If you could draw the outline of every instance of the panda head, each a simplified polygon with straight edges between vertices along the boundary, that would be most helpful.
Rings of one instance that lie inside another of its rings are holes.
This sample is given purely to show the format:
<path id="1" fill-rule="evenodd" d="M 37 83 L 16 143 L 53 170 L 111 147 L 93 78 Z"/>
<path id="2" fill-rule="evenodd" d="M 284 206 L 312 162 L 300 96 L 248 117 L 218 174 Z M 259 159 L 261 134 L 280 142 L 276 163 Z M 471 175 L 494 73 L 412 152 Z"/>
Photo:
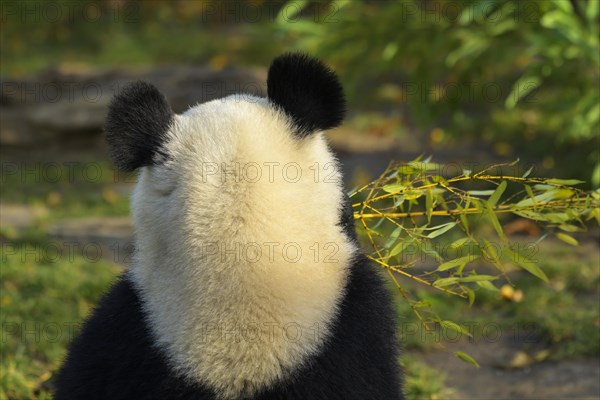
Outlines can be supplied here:
<path id="1" fill-rule="evenodd" d="M 342 89 L 334 73 L 320 62 L 300 54 L 286 54 L 274 60 L 268 72 L 268 98 L 235 95 L 197 105 L 178 116 L 172 112 L 164 96 L 152 85 L 140 82 L 126 87 L 110 105 L 106 129 L 109 151 L 116 165 L 124 171 L 139 170 L 139 178 L 132 197 L 132 212 L 135 231 L 136 260 L 130 276 L 139 291 L 156 341 L 176 369 L 191 380 L 203 383 L 225 398 L 252 395 L 273 384 L 299 367 L 324 344 L 342 298 L 349 267 L 356 245 L 342 224 L 343 205 L 345 201 L 338 164 L 327 145 L 322 132 L 340 125 L 346 112 Z M 244 342 L 223 342 L 219 336 L 207 336 L 200 328 L 231 322 L 240 328 L 250 324 L 264 334 L 250 346 Z M 306 330 L 299 340 L 291 341 L 272 332 L 291 322 Z M 317 326 L 318 335 L 306 333 Z"/>
<path id="2" fill-rule="evenodd" d="M 229 111 L 242 101 L 259 103 L 264 112 L 270 112 L 273 118 L 287 118 L 288 129 L 278 133 L 300 140 L 315 134 L 340 125 L 345 115 L 345 101 L 342 88 L 334 72 L 317 60 L 300 53 L 282 55 L 274 60 L 269 70 L 267 83 L 268 91 L 268 102 L 249 96 L 233 96 L 237 101 L 230 101 L 234 105 L 226 106 L 216 112 Z M 106 126 L 106 132 L 110 154 L 118 168 L 125 171 L 130 171 L 143 167 L 159 164 L 168 156 L 166 147 L 168 141 L 178 134 L 176 125 L 178 118 L 171 109 L 164 95 L 155 87 L 148 83 L 140 81 L 125 87 L 121 93 L 113 99 L 109 109 Z M 197 119 L 211 112 L 211 108 L 201 104 L 189 110 L 183 116 Z M 221 98 L 222 106 L 229 101 Z M 252 120 L 253 115 L 241 116 Z M 219 115 L 208 115 L 213 118 L 219 118 Z M 207 133 L 219 135 L 219 131 Z"/>

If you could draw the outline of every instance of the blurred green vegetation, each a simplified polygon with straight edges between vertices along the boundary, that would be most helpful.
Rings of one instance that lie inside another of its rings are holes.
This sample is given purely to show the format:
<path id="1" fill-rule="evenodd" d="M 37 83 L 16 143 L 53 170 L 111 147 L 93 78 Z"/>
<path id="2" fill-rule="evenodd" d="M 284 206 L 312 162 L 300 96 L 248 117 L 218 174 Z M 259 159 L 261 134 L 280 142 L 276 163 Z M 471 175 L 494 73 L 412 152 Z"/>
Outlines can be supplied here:
<path id="1" fill-rule="evenodd" d="M 447 141 L 488 143 L 500 157 L 529 157 L 562 177 L 578 177 L 597 187 L 600 183 L 600 47 L 599 43 L 600 2 L 580 0 L 451 0 L 354 1 L 340 0 L 305 1 L 229 0 L 101 2 L 90 0 L 56 2 L 60 16 L 42 0 L 24 2 L 4 2 L 0 62 L 3 75 L 14 76 L 65 65 L 85 67 L 147 65 L 184 62 L 208 65 L 218 69 L 233 65 L 267 65 L 273 56 L 289 50 L 302 50 L 319 56 L 334 65 L 344 81 L 354 110 L 383 112 L 387 118 L 397 118 L 406 130 L 424 132 L 432 143 Z"/>
<path id="2" fill-rule="evenodd" d="M 3 246 L 2 265 L 0 276 L 2 339 L 0 343 L 0 399 L 51 399 L 49 381 L 65 354 L 66 346 L 78 331 L 83 319 L 117 275 L 120 268 L 106 261 L 93 262 L 77 254 L 67 257 L 57 252 L 56 243 L 35 228 L 17 237 L 3 230 L 1 237 L 10 239 L 10 246 Z"/>
<path id="3" fill-rule="evenodd" d="M 129 185 L 137 180 L 134 174 L 127 174 L 115 171 L 107 160 L 96 162 L 73 162 L 69 163 L 49 162 L 37 162 L 26 163 L 11 171 L 4 171 L 0 187 L 0 200 L 5 203 L 22 204 L 38 208 L 42 213 L 46 222 L 53 221 L 64 218 L 74 218 L 90 216 L 125 216 L 129 214 Z M 126 193 L 119 193 L 120 187 Z"/>
<path id="4" fill-rule="evenodd" d="M 406 125 L 431 131 L 433 141 L 445 133 L 460 140 L 470 138 L 495 143 L 498 154 L 505 157 L 509 151 L 520 156 L 554 157 L 545 163 L 600 185 L 599 141 L 600 133 L 600 2 L 576 0 L 540 1 L 483 0 L 479 1 L 462 0 L 444 1 L 341 1 L 332 3 L 330 15 L 319 20 L 306 18 L 292 24 L 282 18 L 275 24 L 289 45 L 322 56 L 335 63 L 345 80 L 353 101 L 366 107 L 382 107 L 402 116 Z"/>

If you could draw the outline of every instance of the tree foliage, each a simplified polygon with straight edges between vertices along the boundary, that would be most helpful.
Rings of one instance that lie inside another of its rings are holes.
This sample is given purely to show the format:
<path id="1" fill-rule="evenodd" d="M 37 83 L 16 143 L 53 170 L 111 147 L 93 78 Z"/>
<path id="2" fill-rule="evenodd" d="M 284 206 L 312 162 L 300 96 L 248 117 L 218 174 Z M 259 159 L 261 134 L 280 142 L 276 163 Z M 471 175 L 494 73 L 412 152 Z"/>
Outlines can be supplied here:
<path id="1" fill-rule="evenodd" d="M 561 165 L 596 185 L 600 184 L 600 168 L 598 146 L 600 127 L 600 2 L 576 0 L 544 1 L 489 0 L 427 1 L 410 0 L 406 1 L 334 1 L 329 3 L 329 12 L 312 13 L 313 18 L 303 17 L 300 12 L 296 19 L 280 18 L 277 30 L 294 47 L 318 54 L 334 62 L 344 78 L 354 101 L 379 106 L 386 105 L 388 109 L 402 114 L 406 124 L 421 129 L 441 128 L 456 136 L 469 136 L 508 143 L 541 157 L 559 153 L 563 159 L 575 148 L 578 154 L 584 153 L 587 158 L 573 158 L 572 165 Z M 313 4 L 309 1 L 291 2 L 300 10 Z"/>

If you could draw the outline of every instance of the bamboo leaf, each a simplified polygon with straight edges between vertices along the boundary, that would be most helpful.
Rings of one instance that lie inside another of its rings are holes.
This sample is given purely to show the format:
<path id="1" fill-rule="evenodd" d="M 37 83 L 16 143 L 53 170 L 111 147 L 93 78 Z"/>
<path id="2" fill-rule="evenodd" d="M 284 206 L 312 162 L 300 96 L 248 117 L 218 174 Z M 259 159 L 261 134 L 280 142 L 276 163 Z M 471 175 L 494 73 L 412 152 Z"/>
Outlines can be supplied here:
<path id="1" fill-rule="evenodd" d="M 475 298 L 475 293 L 474 291 L 470 289 L 465 287 L 465 289 L 467 293 L 469 304 L 469 306 L 472 306 L 474 304 Z"/>
<path id="2" fill-rule="evenodd" d="M 541 269 L 534 261 L 530 260 L 526 257 L 518 253 L 514 253 L 513 251 L 508 248 L 504 249 L 504 250 L 509 259 L 520 267 L 529 272 L 533 275 L 537 277 L 546 282 L 550 282 L 549 281 L 546 275 Z"/>
<path id="3" fill-rule="evenodd" d="M 388 240 L 384 246 L 384 247 L 389 248 L 396 242 L 400 234 L 401 230 L 400 226 L 399 228 L 398 226 L 390 235 Z"/>
<path id="4" fill-rule="evenodd" d="M 585 181 L 578 180 L 574 179 L 547 179 L 545 182 L 551 185 L 560 186 L 570 186 L 585 183 Z"/>
<path id="5" fill-rule="evenodd" d="M 581 228 L 578 227 L 574 225 L 568 224 L 563 224 L 559 226 L 559 230 L 560 229 L 567 232 L 572 232 L 570 233 L 581 231 Z"/>
<path id="6" fill-rule="evenodd" d="M 530 175 L 534 168 L 534 166 L 531 166 L 522 176 L 522 178 L 525 178 L 529 176 Z"/>
<path id="7" fill-rule="evenodd" d="M 541 79 L 536 76 L 523 76 L 514 84 L 510 94 L 507 97 L 505 104 L 506 108 L 511 109 L 515 107 L 520 100 L 538 87 L 541 83 Z"/>
<path id="8" fill-rule="evenodd" d="M 393 194 L 399 193 L 406 188 L 404 185 L 397 183 L 399 184 L 391 184 L 383 186 L 383 188 L 382 189 L 387 192 Z"/>
<path id="9" fill-rule="evenodd" d="M 494 211 L 489 204 L 490 203 L 486 203 L 486 208 L 487 212 L 486 213 L 490 220 L 493 226 L 501 240 L 506 241 L 507 239 L 504 233 L 501 225 Z"/>
<path id="10" fill-rule="evenodd" d="M 470 337 L 472 337 L 472 335 L 465 329 L 458 324 L 454 322 L 447 320 L 441 320 L 443 321 L 439 321 L 440 325 L 445 328 L 451 329 L 459 333 L 464 334 Z"/>
<path id="11" fill-rule="evenodd" d="M 478 280 L 477 285 L 484 289 L 491 291 L 498 291 L 498 288 L 493 285 L 490 281 L 479 281 Z"/>
<path id="12" fill-rule="evenodd" d="M 454 268 L 458 266 L 463 266 L 470 262 L 472 262 L 476 259 L 480 257 L 478 256 L 467 255 L 444 263 L 438 266 L 439 267 L 435 270 L 438 271 L 445 271 Z"/>
<path id="13" fill-rule="evenodd" d="M 456 351 L 458 352 L 455 352 L 455 356 L 461 360 L 477 367 L 478 369 L 480 366 L 476 361 L 475 359 L 474 359 L 466 353 L 460 351 Z"/>
<path id="14" fill-rule="evenodd" d="M 462 238 L 455 241 L 456 242 L 451 243 L 449 247 L 452 249 L 457 249 L 462 247 L 468 243 L 474 242 L 473 241 L 471 238 L 467 237 L 466 238 Z"/>
<path id="15" fill-rule="evenodd" d="M 562 241 L 573 246 L 578 246 L 579 244 L 579 242 L 574 238 L 566 234 L 562 233 L 556 233 L 556 237 Z"/>
<path id="16" fill-rule="evenodd" d="M 487 240 L 483 239 L 483 244 L 481 248 L 485 255 L 499 270 L 503 271 L 503 267 L 497 252 L 496 249 L 492 243 Z"/>
<path id="17" fill-rule="evenodd" d="M 404 242 L 401 242 L 397 244 L 389 251 L 388 258 L 390 258 L 400 253 L 401 253 L 404 248 Z"/>
<path id="18" fill-rule="evenodd" d="M 489 196 L 493 194 L 494 192 L 494 190 L 471 190 L 467 191 L 468 194 L 474 196 Z"/>
<path id="19" fill-rule="evenodd" d="M 432 239 L 437 237 L 447 232 L 456 226 L 457 222 L 451 222 L 453 223 L 448 223 L 443 225 L 438 229 L 428 234 L 427 237 L 428 238 Z"/>
<path id="20" fill-rule="evenodd" d="M 442 278 L 437 280 L 433 282 L 433 286 L 438 287 L 443 287 L 458 283 L 458 278 L 454 277 L 449 277 L 451 278 Z"/>
<path id="21" fill-rule="evenodd" d="M 502 181 L 490 197 L 487 202 L 489 206 L 493 208 L 497 203 L 500 198 L 504 192 L 507 186 L 507 182 L 506 181 Z"/>
<path id="22" fill-rule="evenodd" d="M 526 192 L 529 197 L 529 198 L 533 199 L 535 196 L 532 189 L 530 185 L 525 185 L 524 187 Z"/>
<path id="23" fill-rule="evenodd" d="M 440 171 L 441 169 L 441 165 L 439 164 L 427 162 L 420 162 L 414 161 L 408 163 L 409 166 L 419 171 Z"/>
<path id="24" fill-rule="evenodd" d="M 427 219 L 428 223 L 430 223 L 433 209 L 433 198 L 431 190 L 426 191 L 426 211 Z"/>

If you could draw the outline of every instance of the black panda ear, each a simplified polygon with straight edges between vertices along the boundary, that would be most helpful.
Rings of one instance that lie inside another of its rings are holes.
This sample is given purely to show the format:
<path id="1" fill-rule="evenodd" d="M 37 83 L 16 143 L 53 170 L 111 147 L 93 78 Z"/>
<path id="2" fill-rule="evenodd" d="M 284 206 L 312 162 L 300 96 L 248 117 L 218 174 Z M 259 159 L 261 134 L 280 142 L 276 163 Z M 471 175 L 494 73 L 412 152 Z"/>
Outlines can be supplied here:
<path id="1" fill-rule="evenodd" d="M 174 115 L 163 94 L 154 86 L 145 82 L 139 81 L 125 86 L 121 92 L 113 98 L 110 104 L 105 127 L 107 140 L 110 154 L 117 167 L 124 171 L 130 171 L 143 166 L 151 165 L 156 158 L 155 155 L 161 153 L 161 146 L 165 141 L 167 133 L 174 121 Z"/>
<path id="2" fill-rule="evenodd" d="M 282 109 L 287 115 L 291 117 L 297 130 L 296 134 L 300 137 L 305 137 L 318 130 L 326 130 L 340 125 L 345 115 L 345 101 L 342 87 L 335 73 L 321 62 L 304 54 L 296 53 L 282 55 L 275 59 L 269 69 L 267 83 L 268 99 L 274 104 Z"/>

